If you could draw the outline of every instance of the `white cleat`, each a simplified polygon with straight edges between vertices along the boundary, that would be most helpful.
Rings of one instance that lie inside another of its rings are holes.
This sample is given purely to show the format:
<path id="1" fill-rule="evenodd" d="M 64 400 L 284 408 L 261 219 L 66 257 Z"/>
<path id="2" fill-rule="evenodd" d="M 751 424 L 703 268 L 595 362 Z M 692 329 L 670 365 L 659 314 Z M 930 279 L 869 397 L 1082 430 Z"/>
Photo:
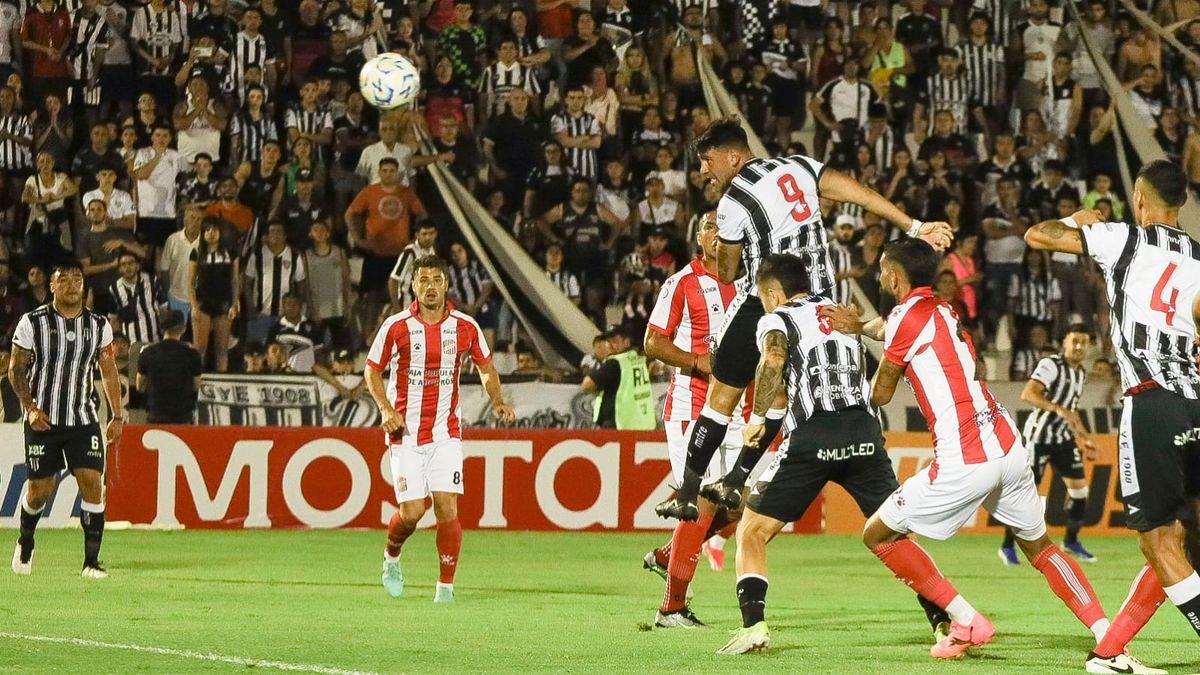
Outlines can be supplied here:
<path id="1" fill-rule="evenodd" d="M 398 558 L 393 562 L 384 559 L 382 574 L 382 584 L 389 596 L 394 597 L 399 597 L 403 594 L 404 586 L 404 580 L 401 569 L 400 561 Z"/>
<path id="2" fill-rule="evenodd" d="M 30 551 L 29 560 L 22 562 L 22 548 L 19 542 L 15 546 L 14 554 L 12 559 L 11 568 L 14 573 L 18 575 L 29 576 L 32 570 L 32 558 L 34 551 Z"/>
<path id="3" fill-rule="evenodd" d="M 1126 653 L 1119 654 L 1114 657 L 1108 658 L 1101 657 L 1092 652 L 1085 664 L 1086 672 L 1094 674 L 1155 675 L 1168 675 L 1167 671 L 1146 666 L 1130 654 Z"/>
<path id="4" fill-rule="evenodd" d="M 434 601 L 436 603 L 451 603 L 455 602 L 454 591 L 453 585 L 449 584 L 445 584 L 438 582 L 436 587 Z"/>
<path id="5" fill-rule="evenodd" d="M 734 632 L 734 637 L 724 646 L 717 651 L 718 654 L 739 654 L 766 651 L 770 641 L 769 631 L 765 622 L 760 621 L 752 626 L 740 628 Z"/>
<path id="6" fill-rule="evenodd" d="M 683 628 L 688 629 L 703 628 L 707 626 L 687 607 L 682 608 L 684 609 L 665 613 L 660 610 L 656 615 L 655 626 L 659 628 Z"/>
<path id="7" fill-rule="evenodd" d="M 88 579 L 107 579 L 109 575 L 105 569 L 97 564 L 93 566 L 86 566 L 82 568 L 81 575 L 82 577 Z"/>

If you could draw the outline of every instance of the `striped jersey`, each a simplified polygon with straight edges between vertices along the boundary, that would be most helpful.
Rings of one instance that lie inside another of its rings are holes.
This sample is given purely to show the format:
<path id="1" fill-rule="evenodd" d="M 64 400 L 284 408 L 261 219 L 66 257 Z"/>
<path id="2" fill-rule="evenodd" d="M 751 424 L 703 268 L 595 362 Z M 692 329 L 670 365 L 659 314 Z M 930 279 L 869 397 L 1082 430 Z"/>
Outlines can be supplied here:
<path id="1" fill-rule="evenodd" d="M 23 315 L 16 326 L 12 343 L 33 353 L 29 375 L 31 392 L 36 405 L 47 414 L 53 426 L 80 426 L 98 422 L 98 398 L 95 387 L 98 358 L 102 350 L 110 348 L 114 336 L 108 319 L 85 308 L 74 318 L 67 318 L 55 309 L 50 302 Z"/>
<path id="2" fill-rule="evenodd" d="M 974 346 L 963 330 L 950 304 L 934 296 L 929 286 L 913 289 L 891 312 L 885 326 L 884 357 L 902 367 L 934 437 L 935 463 L 962 464 L 980 464 L 1003 457 L 1017 444 L 1016 425 L 1005 408 L 998 404 L 984 382 L 978 379 Z"/>
<path id="3" fill-rule="evenodd" d="M 289 245 L 277 254 L 272 252 L 265 243 L 261 248 L 253 252 L 245 266 L 244 272 L 251 282 L 251 296 L 259 313 L 277 317 L 282 315 L 282 299 L 285 294 L 297 291 L 301 282 L 307 279 L 305 257 Z"/>
<path id="4" fill-rule="evenodd" d="M 727 310 L 736 293 L 733 284 L 722 283 L 716 276 L 707 272 L 700 257 L 665 280 L 648 320 L 648 328 L 670 338 L 675 347 L 695 355 L 711 354 L 715 348 L 717 335 L 725 319 Z M 665 422 L 697 420 L 705 403 L 710 380 L 702 375 L 694 376 L 682 369 L 674 369 L 667 395 L 663 416 Z"/>
<path id="5" fill-rule="evenodd" d="M 967 80 L 970 99 L 978 101 L 982 106 L 993 106 L 999 103 L 998 93 L 1002 90 L 1007 75 L 1005 67 L 1006 56 L 1004 47 L 999 42 L 987 41 L 981 44 L 976 44 L 970 40 L 965 40 L 957 48 L 962 58 L 963 72 Z"/>
<path id="6" fill-rule="evenodd" d="M 1123 388 L 1127 390 L 1150 381 L 1187 399 L 1200 399 L 1200 371 L 1197 366 L 1196 327 L 1192 310 L 1200 290 L 1200 245 L 1183 231 L 1158 223 L 1138 227 L 1123 223 L 1097 223 L 1081 228 L 1085 253 L 1097 261 L 1105 276 L 1107 294 L 1112 311 L 1111 334 L 1121 374 Z"/>
<path id="7" fill-rule="evenodd" d="M 473 318 L 455 309 L 449 301 L 442 319 L 430 325 L 420 318 L 418 303 L 414 302 L 409 308 L 384 320 L 368 352 L 367 365 L 377 371 L 391 370 L 387 388 L 387 397 L 404 417 L 403 442 L 414 442 L 419 446 L 451 439 L 461 439 L 461 426 L 459 406 L 459 376 L 464 356 L 469 354 L 475 365 L 482 366 L 491 361 L 491 353 L 480 328 Z"/>
<path id="8" fill-rule="evenodd" d="M 801 155 L 768 159 L 754 159 L 746 163 L 733 180 L 717 207 L 719 238 L 727 244 L 741 244 L 746 275 L 737 282 L 739 292 L 753 294 L 757 292 L 755 277 L 762 259 L 776 253 L 797 255 L 802 259 L 810 275 L 811 287 L 815 293 L 830 289 L 834 286 L 832 266 L 829 260 L 827 236 L 818 206 L 819 180 L 825 165 L 812 158 Z"/>
<path id="9" fill-rule="evenodd" d="M 466 305 L 474 305 L 483 294 L 487 285 L 493 282 L 481 263 L 477 260 L 469 260 L 465 266 L 450 265 L 448 273 L 448 291 L 459 303 Z M 486 303 L 480 310 L 487 309 Z"/>
<path id="10" fill-rule="evenodd" d="M 567 137 L 574 138 L 595 136 L 599 138 L 602 134 L 601 125 L 596 117 L 590 113 L 583 112 L 576 116 L 565 111 L 554 115 L 551 119 L 551 134 L 555 136 L 561 133 L 565 133 Z M 565 148 L 567 162 L 577 173 L 594 181 L 599 176 L 597 150 L 588 148 Z"/>
<path id="11" fill-rule="evenodd" d="M 142 44 L 144 50 L 157 59 L 167 58 L 167 64 L 156 68 L 147 62 L 142 64 L 143 74 L 164 76 L 174 74 L 171 60 L 182 48 L 186 39 L 186 25 L 181 16 L 168 5 L 161 12 L 155 11 L 152 5 L 148 4 L 135 11 L 130 32 L 131 41 Z"/>
<path id="12" fill-rule="evenodd" d="M 821 295 L 810 295 L 781 305 L 760 319 L 757 326 L 756 341 L 760 351 L 765 351 L 766 337 L 773 332 L 783 332 L 787 341 L 787 358 L 785 376 L 789 406 L 784 421 L 785 436 L 817 412 L 837 412 L 858 406 L 870 411 L 870 383 L 865 371 L 865 357 L 860 337 L 846 335 L 833 329 L 831 322 L 818 314 L 821 307 L 834 305 L 831 299 Z"/>
<path id="13" fill-rule="evenodd" d="M 1087 376 L 1086 370 L 1081 366 L 1073 368 L 1063 355 L 1054 355 L 1040 360 L 1030 378 L 1044 385 L 1045 389 L 1044 396 L 1049 401 L 1068 410 L 1076 410 Z M 1037 409 L 1027 418 L 1023 431 L 1026 443 L 1036 445 L 1067 443 L 1074 441 L 1074 435 L 1065 420 L 1054 413 L 1046 410 Z"/>
<path id="14" fill-rule="evenodd" d="M 123 333 L 133 342 L 151 343 L 159 341 L 162 337 L 159 321 L 159 311 L 166 303 L 166 298 L 155 278 L 141 271 L 133 282 L 127 281 L 124 277 L 120 277 L 109 286 L 109 293 L 114 302 L 116 311 L 114 315 L 121 324 Z"/>

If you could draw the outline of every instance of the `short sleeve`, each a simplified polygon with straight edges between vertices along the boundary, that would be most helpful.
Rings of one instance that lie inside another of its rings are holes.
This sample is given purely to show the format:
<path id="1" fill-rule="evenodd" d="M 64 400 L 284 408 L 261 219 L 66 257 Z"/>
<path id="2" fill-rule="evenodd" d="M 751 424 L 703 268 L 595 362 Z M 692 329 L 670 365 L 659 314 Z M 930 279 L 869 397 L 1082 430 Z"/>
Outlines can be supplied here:
<path id="1" fill-rule="evenodd" d="M 919 302 L 912 305 L 897 307 L 886 323 L 884 341 L 884 357 L 897 365 L 906 366 L 915 355 L 916 348 L 928 326 L 933 302 Z"/>
<path id="2" fill-rule="evenodd" d="M 154 352 L 151 348 L 151 345 L 146 345 L 142 347 L 137 360 L 137 373 L 141 375 L 146 375 L 152 370 L 151 366 Z"/>
<path id="3" fill-rule="evenodd" d="M 671 337 L 680 324 L 685 306 L 685 293 L 681 279 L 677 277 L 671 277 L 664 283 L 648 319 L 648 327 L 653 330 L 666 336 Z"/>
<path id="4" fill-rule="evenodd" d="M 1084 226 L 1080 229 L 1085 253 L 1094 259 L 1103 267 L 1110 268 L 1114 266 L 1120 257 L 1132 232 L 1128 224 L 1116 222 L 1105 222 Z"/>
<path id="5" fill-rule="evenodd" d="M 1030 379 L 1038 381 L 1047 387 L 1051 386 L 1057 378 L 1059 368 L 1051 358 L 1042 358 L 1039 362 L 1030 377 Z"/>
<path id="6" fill-rule="evenodd" d="M 765 348 L 765 341 L 768 334 L 777 331 L 786 334 L 786 326 L 781 316 L 775 313 L 768 313 L 759 319 L 757 326 L 755 342 L 761 353 Z"/>
<path id="7" fill-rule="evenodd" d="M 21 317 L 18 322 L 13 335 L 12 343 L 24 349 L 32 351 L 34 347 L 34 335 L 32 323 L 27 313 Z"/>
<path id="8" fill-rule="evenodd" d="M 567 125 L 561 115 L 555 115 L 551 120 L 551 133 L 556 134 L 567 131 Z"/>
<path id="9" fill-rule="evenodd" d="M 367 365 L 377 371 L 383 371 L 391 358 L 395 347 L 395 343 L 392 333 L 397 322 L 385 322 L 376 335 L 370 347 L 366 361 Z"/>
<path id="10" fill-rule="evenodd" d="M 108 320 L 100 321 L 101 325 L 101 335 L 99 347 L 101 350 L 109 347 L 113 344 L 114 337 L 111 324 Z"/>
<path id="11" fill-rule="evenodd" d="M 490 362 L 492 358 L 492 353 L 480 327 L 473 320 L 469 323 L 473 328 L 471 341 L 469 347 L 469 352 L 472 360 L 476 365 L 481 366 Z"/>
<path id="12" fill-rule="evenodd" d="M 740 244 L 744 242 L 746 235 L 746 227 L 749 220 L 749 213 L 739 204 L 727 195 L 719 201 L 717 211 L 718 236 L 721 241 L 728 244 Z"/>

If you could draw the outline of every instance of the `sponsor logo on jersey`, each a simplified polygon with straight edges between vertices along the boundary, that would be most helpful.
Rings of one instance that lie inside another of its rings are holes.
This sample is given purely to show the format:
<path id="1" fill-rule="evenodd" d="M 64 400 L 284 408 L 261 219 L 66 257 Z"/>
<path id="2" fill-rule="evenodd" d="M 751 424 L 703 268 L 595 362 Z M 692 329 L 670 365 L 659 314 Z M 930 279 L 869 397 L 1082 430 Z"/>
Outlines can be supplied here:
<path id="1" fill-rule="evenodd" d="M 848 459 L 852 457 L 867 456 L 871 456 L 875 454 L 875 444 L 870 442 L 852 445 L 841 448 L 829 449 L 819 449 L 817 453 L 818 460 L 826 461 L 839 461 Z"/>
<path id="2" fill-rule="evenodd" d="M 44 456 L 44 450 L 45 446 L 36 444 L 34 445 L 29 445 L 27 448 L 27 454 L 32 457 L 37 457 Z"/>
<path id="3" fill-rule="evenodd" d="M 1183 446 L 1200 440 L 1200 428 L 1194 428 L 1176 435 L 1174 438 L 1174 444 L 1177 446 Z"/>

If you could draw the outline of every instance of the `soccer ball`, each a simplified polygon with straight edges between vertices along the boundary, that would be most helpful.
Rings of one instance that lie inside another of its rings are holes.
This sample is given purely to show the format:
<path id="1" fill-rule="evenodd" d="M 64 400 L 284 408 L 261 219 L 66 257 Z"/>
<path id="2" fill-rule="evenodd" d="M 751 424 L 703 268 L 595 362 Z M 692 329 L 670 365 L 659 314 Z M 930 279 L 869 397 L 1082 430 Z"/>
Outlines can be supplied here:
<path id="1" fill-rule="evenodd" d="M 366 63 L 360 71 L 359 80 L 360 91 L 366 102 L 374 107 L 381 109 L 393 109 L 409 104 L 416 99 L 420 90 L 420 74 L 416 66 L 407 58 L 399 54 L 389 52 L 378 55 Z"/>

